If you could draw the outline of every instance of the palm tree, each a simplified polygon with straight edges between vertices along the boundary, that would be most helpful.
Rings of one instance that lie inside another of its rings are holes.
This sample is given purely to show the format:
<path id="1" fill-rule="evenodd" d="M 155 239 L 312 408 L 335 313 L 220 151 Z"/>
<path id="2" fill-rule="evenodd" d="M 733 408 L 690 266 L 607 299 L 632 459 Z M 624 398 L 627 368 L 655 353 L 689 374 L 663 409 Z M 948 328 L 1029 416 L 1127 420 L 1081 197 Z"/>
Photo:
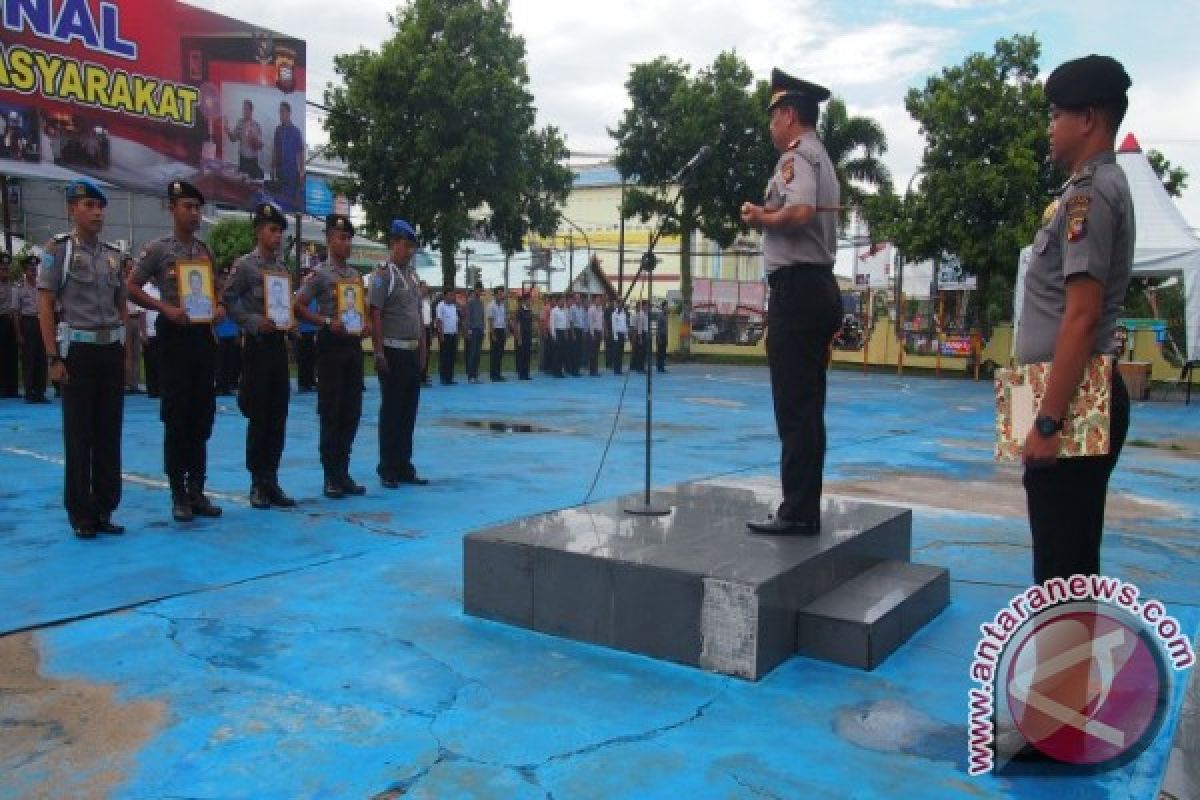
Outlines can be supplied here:
<path id="1" fill-rule="evenodd" d="M 881 125 L 869 117 L 849 116 L 845 103 L 841 98 L 834 97 L 828 103 L 818 122 L 817 132 L 829 155 L 842 188 L 842 202 L 844 206 L 859 206 L 868 192 L 864 191 L 864 185 L 878 191 L 891 191 L 892 185 L 890 171 L 879 158 L 887 149 L 886 135 Z M 841 215 L 843 225 L 847 216 L 844 210 Z"/>

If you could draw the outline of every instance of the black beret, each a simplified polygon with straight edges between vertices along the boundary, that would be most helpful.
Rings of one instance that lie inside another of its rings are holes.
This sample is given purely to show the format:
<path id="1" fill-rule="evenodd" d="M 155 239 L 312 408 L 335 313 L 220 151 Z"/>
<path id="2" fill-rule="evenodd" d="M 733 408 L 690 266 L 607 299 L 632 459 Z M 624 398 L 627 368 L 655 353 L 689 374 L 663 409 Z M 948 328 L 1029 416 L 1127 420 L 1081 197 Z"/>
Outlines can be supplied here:
<path id="1" fill-rule="evenodd" d="M 167 190 L 169 200 L 176 200 L 188 198 L 197 200 L 201 206 L 205 204 L 205 199 L 202 193 L 193 185 L 187 182 L 177 180 L 170 183 Z"/>
<path id="2" fill-rule="evenodd" d="M 772 70 L 771 81 L 771 93 L 767 111 L 772 110 L 781 102 L 787 99 L 802 100 L 809 100 L 815 103 L 823 102 L 829 98 L 831 94 L 829 89 L 810 82 L 793 77 L 776 68 Z"/>
<path id="3" fill-rule="evenodd" d="M 348 216 L 340 214 L 330 214 L 325 217 L 326 233 L 333 231 L 341 231 L 348 232 L 352 237 L 355 232 L 354 226 Z"/>
<path id="4" fill-rule="evenodd" d="M 1085 57 L 1065 62 L 1054 70 L 1046 80 L 1044 89 L 1048 100 L 1056 106 L 1064 108 L 1081 108 L 1089 106 L 1105 106 L 1121 102 L 1131 84 L 1131 80 L 1120 62 L 1110 57 L 1092 54 Z"/>
<path id="5" fill-rule="evenodd" d="M 279 225 L 281 229 L 287 230 L 287 220 L 279 209 L 275 206 L 269 203 L 261 203 L 255 207 L 253 218 L 253 224 L 255 228 L 265 224 L 273 223 Z"/>

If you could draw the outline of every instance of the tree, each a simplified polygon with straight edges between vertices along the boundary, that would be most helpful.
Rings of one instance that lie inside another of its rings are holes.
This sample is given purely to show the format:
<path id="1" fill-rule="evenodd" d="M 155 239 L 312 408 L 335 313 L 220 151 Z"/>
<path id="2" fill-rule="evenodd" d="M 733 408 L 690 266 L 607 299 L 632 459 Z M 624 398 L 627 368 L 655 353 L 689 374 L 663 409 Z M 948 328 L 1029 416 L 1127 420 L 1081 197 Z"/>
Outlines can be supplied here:
<path id="1" fill-rule="evenodd" d="M 325 88 L 330 153 L 345 160 L 353 176 L 345 188 L 366 212 L 369 227 L 382 232 L 393 217 L 403 215 L 417 226 L 424 242 L 441 249 L 444 284 L 455 286 L 457 248 L 473 228 L 469 215 L 486 208 L 490 216 L 485 226 L 496 232 L 507 252 L 520 248 L 520 237 L 527 229 L 553 230 L 571 181 L 571 172 L 560 163 L 567 153 L 562 137 L 554 127 L 537 130 L 522 38 L 513 33 L 507 0 L 415 0 L 387 18 L 396 32 L 377 52 L 364 49 L 335 57 L 334 66 L 344 85 Z"/>
<path id="2" fill-rule="evenodd" d="M 247 214 L 234 217 L 226 217 L 215 223 L 209 230 L 208 243 L 217 261 L 217 266 L 227 266 L 241 256 L 252 251 L 257 245 L 251 220 Z"/>
<path id="3" fill-rule="evenodd" d="M 1188 171 L 1184 168 L 1173 166 L 1169 160 L 1159 151 L 1151 148 L 1146 154 L 1151 167 L 1162 182 L 1168 194 L 1173 197 L 1181 197 L 1183 190 L 1187 188 Z"/>
<path id="4" fill-rule="evenodd" d="M 850 116 L 842 98 L 834 97 L 828 103 L 818 119 L 817 132 L 834 166 L 842 191 L 842 205 L 861 206 L 868 193 L 863 190 L 862 183 L 879 191 L 890 192 L 892 184 L 890 171 L 879 158 L 887 149 L 886 135 L 881 125 L 870 117 Z M 842 211 L 842 222 L 846 220 L 846 212 Z"/>
<path id="5" fill-rule="evenodd" d="M 947 252 L 958 255 L 965 270 L 977 276 L 976 310 L 983 325 L 1011 316 L 1011 299 L 1020 248 L 1031 241 L 1052 190 L 1062 178 L 1043 168 L 1049 152 L 1047 129 L 1048 106 L 1038 74 L 1039 43 L 1036 36 L 1017 35 L 997 41 L 991 54 L 973 53 L 961 65 L 948 67 L 928 79 L 924 88 L 909 90 L 905 108 L 919 124 L 927 142 L 919 171 L 922 177 L 918 190 L 901 199 L 884 197 L 864 205 L 874 236 L 891 238 L 909 260 L 936 258 Z"/>
<path id="6" fill-rule="evenodd" d="M 711 66 L 692 76 L 688 65 L 662 57 L 634 66 L 625 85 L 631 102 L 617 127 L 608 131 L 617 141 L 616 167 L 623 177 L 637 186 L 627 191 L 622 215 L 648 221 L 652 216 L 665 220 L 665 233 L 680 235 L 681 287 L 685 311 L 690 308 L 692 293 L 691 256 L 693 237 L 697 230 L 720 247 L 730 247 L 739 232 L 747 232 L 738 213 L 743 201 L 760 197 L 776 157 L 767 133 L 767 85 L 755 82 L 747 65 L 734 53 L 721 53 Z M 713 155 L 682 191 L 679 211 L 670 208 L 675 189 L 670 185 L 674 174 L 704 145 L 712 146 Z"/>

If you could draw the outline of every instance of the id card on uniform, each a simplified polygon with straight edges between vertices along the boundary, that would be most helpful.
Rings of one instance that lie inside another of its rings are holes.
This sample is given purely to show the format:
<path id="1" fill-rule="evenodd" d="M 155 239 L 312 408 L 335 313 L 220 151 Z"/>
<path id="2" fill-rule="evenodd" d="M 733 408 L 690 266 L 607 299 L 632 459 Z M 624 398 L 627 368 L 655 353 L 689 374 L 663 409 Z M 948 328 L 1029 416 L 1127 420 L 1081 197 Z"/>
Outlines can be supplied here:
<path id="1" fill-rule="evenodd" d="M 1112 355 L 1094 356 L 1086 366 L 1083 378 L 1070 402 L 1060 439 L 1059 458 L 1106 455 L 1110 452 L 1111 403 L 1114 363 Z M 1033 425 L 1044 395 L 1051 367 L 1049 361 L 995 371 L 996 425 L 995 458 L 1000 461 L 1020 462 L 1025 441 Z"/>

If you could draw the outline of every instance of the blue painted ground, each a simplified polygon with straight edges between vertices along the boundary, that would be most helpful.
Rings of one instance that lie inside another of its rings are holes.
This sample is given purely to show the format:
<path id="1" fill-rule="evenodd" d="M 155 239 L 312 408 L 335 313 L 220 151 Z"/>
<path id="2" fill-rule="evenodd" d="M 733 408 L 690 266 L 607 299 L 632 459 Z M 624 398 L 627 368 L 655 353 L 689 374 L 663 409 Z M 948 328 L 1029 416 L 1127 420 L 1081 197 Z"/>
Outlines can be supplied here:
<path id="1" fill-rule="evenodd" d="M 461 537 L 474 528 L 583 502 L 601 455 L 622 386 L 614 377 L 434 388 L 423 395 L 416 462 L 433 485 L 385 493 L 374 480 L 376 387 L 371 379 L 352 472 L 371 488 L 364 499 L 321 499 L 313 395 L 293 397 L 282 484 L 303 501 L 295 512 L 254 512 L 245 501 L 244 423 L 230 398 L 222 398 L 213 442 L 210 486 L 227 508 L 224 518 L 181 527 L 167 521 L 168 498 L 161 480 L 161 429 L 154 401 L 134 397 L 125 407 L 123 537 L 80 543 L 70 536 L 61 508 L 61 443 L 58 406 L 0 405 L 0 635 L 0 656 L 28 645 L 38 658 L 36 676 L 0 664 L 0 797 L 241 798 L 657 798 L 954 797 L 1153 798 L 1161 781 L 1185 682 L 1180 680 L 1163 734 L 1141 758 L 1119 771 L 1092 778 L 969 778 L 965 771 L 968 664 L 982 624 L 1028 582 L 1030 557 L 1015 472 L 996 469 L 990 458 L 992 402 L 990 384 L 837 372 L 830 377 L 830 490 L 915 505 L 914 559 L 951 568 L 952 606 L 872 674 L 794 658 L 757 685 L 477 620 L 461 614 Z M 1135 407 L 1131 439 L 1182 443 L 1192 451 L 1130 447 L 1114 479 L 1115 507 L 1104 550 L 1105 571 L 1138 583 L 1144 595 L 1164 600 L 1194 640 L 1199 629 L 1200 406 L 1145 404 Z M 771 475 L 778 453 L 764 368 L 678 367 L 656 385 L 656 485 L 724 474 Z M 642 398 L 634 382 L 594 499 L 626 494 L 640 486 Z M 555 432 L 496 435 L 459 424 L 479 419 L 528 422 Z M 102 708 L 64 709 L 51 696 L 105 697 Z M 125 712 L 142 720 L 143 728 L 122 723 L 119 737 L 104 727 Z"/>

